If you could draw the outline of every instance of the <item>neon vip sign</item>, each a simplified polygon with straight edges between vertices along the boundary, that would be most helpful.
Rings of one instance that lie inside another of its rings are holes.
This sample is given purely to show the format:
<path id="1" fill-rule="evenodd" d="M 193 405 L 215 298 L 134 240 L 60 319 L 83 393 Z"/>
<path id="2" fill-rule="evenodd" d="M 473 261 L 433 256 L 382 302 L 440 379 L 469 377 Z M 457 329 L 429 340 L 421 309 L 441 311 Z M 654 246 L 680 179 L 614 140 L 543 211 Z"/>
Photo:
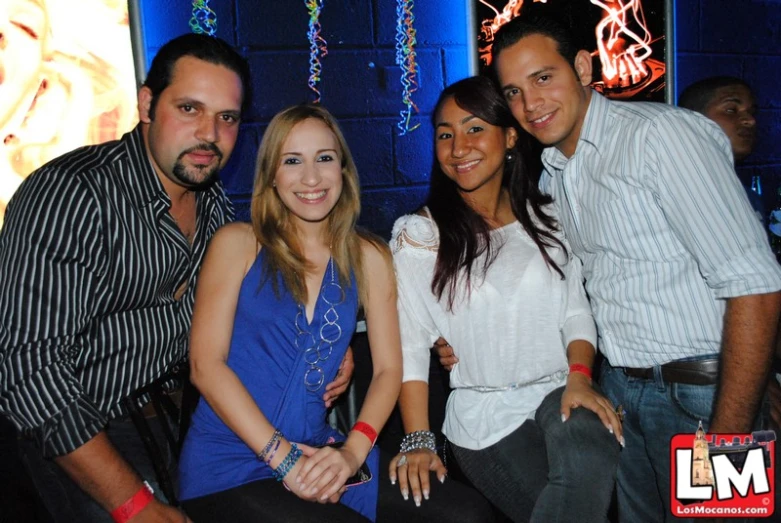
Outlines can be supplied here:
<path id="1" fill-rule="evenodd" d="M 602 68 L 602 85 L 607 90 L 620 90 L 638 86 L 658 72 L 661 64 L 651 58 L 653 37 L 650 32 L 643 11 L 641 0 L 588 0 L 591 4 L 602 9 L 603 15 L 595 30 L 598 54 Z M 494 18 L 482 20 L 479 38 L 479 55 L 484 64 L 490 65 L 491 59 L 490 53 L 494 35 L 502 25 L 519 15 L 524 4 L 524 0 L 509 0 L 501 11 L 484 0 L 478 0 L 495 13 Z M 547 0 L 526 0 L 529 1 L 547 3 Z"/>

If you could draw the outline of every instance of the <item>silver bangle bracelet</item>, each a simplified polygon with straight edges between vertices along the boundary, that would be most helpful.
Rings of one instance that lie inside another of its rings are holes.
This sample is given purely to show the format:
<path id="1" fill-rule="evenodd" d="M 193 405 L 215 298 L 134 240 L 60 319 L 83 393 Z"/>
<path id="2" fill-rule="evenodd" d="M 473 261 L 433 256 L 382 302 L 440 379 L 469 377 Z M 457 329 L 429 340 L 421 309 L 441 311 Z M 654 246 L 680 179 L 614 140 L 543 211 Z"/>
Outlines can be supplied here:
<path id="1" fill-rule="evenodd" d="M 402 441 L 400 447 L 400 452 L 403 453 L 418 449 L 428 449 L 435 453 L 436 453 L 436 442 L 434 433 L 430 431 L 415 431 L 405 436 Z"/>

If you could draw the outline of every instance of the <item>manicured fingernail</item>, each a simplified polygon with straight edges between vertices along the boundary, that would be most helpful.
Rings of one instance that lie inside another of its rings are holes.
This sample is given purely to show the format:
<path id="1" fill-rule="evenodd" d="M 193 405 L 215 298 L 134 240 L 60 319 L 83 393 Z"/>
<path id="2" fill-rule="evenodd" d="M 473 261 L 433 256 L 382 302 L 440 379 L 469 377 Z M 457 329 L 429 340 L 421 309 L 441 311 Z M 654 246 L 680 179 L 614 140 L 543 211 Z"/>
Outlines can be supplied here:
<path id="1" fill-rule="evenodd" d="M 325 494 L 319 499 L 324 500 L 328 498 L 328 496 L 329 495 Z"/>
<path id="2" fill-rule="evenodd" d="M 408 501 L 409 497 L 408 495 L 408 491 L 406 489 L 402 489 L 401 492 L 402 495 L 405 501 Z"/>
<path id="3" fill-rule="evenodd" d="M 561 414 L 561 421 L 565 423 L 567 418 L 566 418 L 565 414 Z"/>
<path id="4" fill-rule="evenodd" d="M 423 496 L 425 500 L 429 500 L 429 491 L 427 490 L 423 490 Z"/>
<path id="5" fill-rule="evenodd" d="M 397 478 L 393 477 L 391 479 L 390 477 L 391 484 L 394 485 L 396 484 L 396 479 Z"/>
<path id="6" fill-rule="evenodd" d="M 622 435 L 619 439 L 619 441 L 622 447 L 624 447 L 626 446 L 624 437 Z"/>
<path id="7" fill-rule="evenodd" d="M 421 505 L 421 500 L 419 496 L 415 496 L 414 499 L 415 505 L 418 507 L 422 506 Z"/>
<path id="8" fill-rule="evenodd" d="M 439 478 L 440 483 L 444 484 L 446 477 L 446 475 L 444 475 Z"/>
<path id="9" fill-rule="evenodd" d="M 608 429 L 611 435 L 612 434 L 614 433 L 612 426 L 608 426 Z"/>

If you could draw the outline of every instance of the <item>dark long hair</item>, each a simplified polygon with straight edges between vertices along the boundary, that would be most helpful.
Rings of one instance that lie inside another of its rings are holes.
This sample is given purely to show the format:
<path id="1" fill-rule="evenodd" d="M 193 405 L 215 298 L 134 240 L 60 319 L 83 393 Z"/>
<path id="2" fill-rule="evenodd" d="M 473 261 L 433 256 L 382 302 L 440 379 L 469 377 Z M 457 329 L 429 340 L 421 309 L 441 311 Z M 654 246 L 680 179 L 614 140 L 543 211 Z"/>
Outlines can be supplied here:
<path id="1" fill-rule="evenodd" d="M 540 157 L 541 149 L 538 143 L 519 127 L 505 101 L 492 81 L 486 77 L 476 76 L 459 81 L 448 87 L 441 93 L 434 112 L 434 119 L 445 102 L 452 97 L 459 107 L 492 125 L 504 128 L 514 128 L 518 134 L 516 144 L 508 151 L 513 159 L 504 162 L 502 186 L 508 190 L 513 213 L 524 229 L 539 248 L 546 263 L 563 277 L 563 272 L 547 252 L 547 248 L 558 247 L 565 251 L 564 245 L 552 234 L 558 229 L 555 220 L 543 211 L 542 207 L 552 202 L 552 198 L 539 192 L 538 184 L 542 168 Z M 470 207 L 463 198 L 456 183 L 445 175 L 435 157 L 432 171 L 430 195 L 426 203 L 439 230 L 440 241 L 432 284 L 432 291 L 440 300 L 445 290 L 449 290 L 448 309 L 452 310 L 460 276 L 464 275 L 467 292 L 470 288 L 475 261 L 485 253 L 487 259 L 481 270 L 482 278 L 495 259 L 501 245 L 492 245 L 489 225 L 484 218 Z"/>

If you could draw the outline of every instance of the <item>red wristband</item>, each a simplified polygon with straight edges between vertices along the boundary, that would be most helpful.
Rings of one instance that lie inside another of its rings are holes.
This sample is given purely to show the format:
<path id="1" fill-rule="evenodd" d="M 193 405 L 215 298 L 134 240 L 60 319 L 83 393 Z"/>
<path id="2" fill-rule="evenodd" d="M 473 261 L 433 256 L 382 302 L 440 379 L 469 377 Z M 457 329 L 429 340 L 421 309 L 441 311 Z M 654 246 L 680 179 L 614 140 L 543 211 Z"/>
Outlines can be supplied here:
<path id="1" fill-rule="evenodd" d="M 145 508 L 154 497 L 152 487 L 145 481 L 142 487 L 130 498 L 110 513 L 116 523 L 125 523 Z"/>
<path id="2" fill-rule="evenodd" d="M 591 369 L 587 366 L 583 364 L 575 363 L 577 364 L 570 364 L 569 369 L 570 373 L 578 372 L 584 374 L 591 380 L 592 378 L 592 373 Z"/>
<path id="3" fill-rule="evenodd" d="M 367 423 L 361 421 L 357 421 L 351 430 L 360 432 L 366 436 L 370 441 L 373 448 L 378 436 L 377 432 L 372 426 Z"/>

